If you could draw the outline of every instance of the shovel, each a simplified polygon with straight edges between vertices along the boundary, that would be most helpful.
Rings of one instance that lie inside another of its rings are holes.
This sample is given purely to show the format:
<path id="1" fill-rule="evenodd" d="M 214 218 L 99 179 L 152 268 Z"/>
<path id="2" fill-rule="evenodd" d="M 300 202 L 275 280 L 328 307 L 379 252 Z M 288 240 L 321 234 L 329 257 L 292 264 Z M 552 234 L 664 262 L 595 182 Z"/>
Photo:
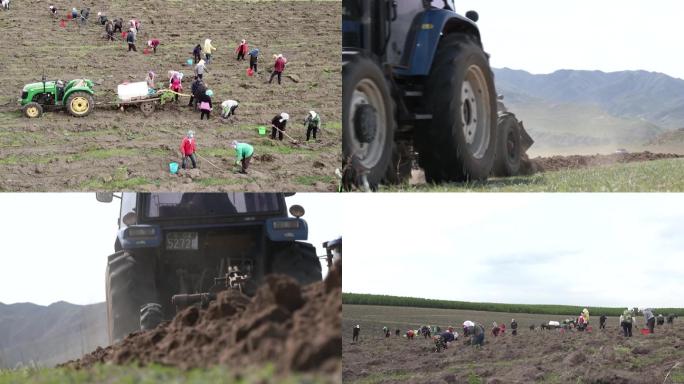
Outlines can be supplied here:
<path id="1" fill-rule="evenodd" d="M 282 133 L 291 140 L 292 144 L 299 145 L 299 141 L 293 138 L 288 134 L 284 131 L 278 128 L 277 126 L 273 125 L 271 126 L 276 129 L 278 131 Z"/>

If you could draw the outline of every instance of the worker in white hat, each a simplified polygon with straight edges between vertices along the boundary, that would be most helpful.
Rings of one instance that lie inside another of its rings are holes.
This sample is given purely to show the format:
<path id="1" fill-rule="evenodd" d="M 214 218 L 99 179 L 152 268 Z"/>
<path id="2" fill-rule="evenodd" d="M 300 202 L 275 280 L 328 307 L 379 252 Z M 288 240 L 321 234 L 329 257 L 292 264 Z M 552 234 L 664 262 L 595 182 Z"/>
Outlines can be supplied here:
<path id="1" fill-rule="evenodd" d="M 306 136 L 306 141 L 309 141 L 311 135 L 313 139 L 316 140 L 316 136 L 318 131 L 320 127 L 320 117 L 315 111 L 311 110 L 308 114 L 305 120 L 304 124 L 307 129 Z"/>
<path id="2" fill-rule="evenodd" d="M 289 119 L 289 114 L 283 112 L 274 117 L 271 122 L 272 124 L 272 128 L 271 139 L 276 139 L 276 133 L 278 133 L 278 138 L 281 142 L 283 139 L 283 134 L 285 130 L 287 122 Z"/>

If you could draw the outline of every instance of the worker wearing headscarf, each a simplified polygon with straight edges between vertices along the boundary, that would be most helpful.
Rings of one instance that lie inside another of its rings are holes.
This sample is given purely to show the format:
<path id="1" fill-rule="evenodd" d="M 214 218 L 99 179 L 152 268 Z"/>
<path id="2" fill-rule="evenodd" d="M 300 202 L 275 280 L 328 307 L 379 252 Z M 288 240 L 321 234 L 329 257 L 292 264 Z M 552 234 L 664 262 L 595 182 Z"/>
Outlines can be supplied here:
<path id="1" fill-rule="evenodd" d="M 277 76 L 278 80 L 278 84 L 281 84 L 281 76 L 283 71 L 284 71 L 287 60 L 282 54 L 277 54 L 279 55 L 274 55 L 275 61 L 274 65 L 274 69 L 270 78 L 269 83 L 271 83 L 274 77 Z"/>
<path id="2" fill-rule="evenodd" d="M 196 157 L 195 159 L 196 144 L 194 136 L 194 131 L 190 130 L 187 134 L 183 139 L 180 146 L 180 150 L 182 155 L 182 168 L 185 169 L 187 159 L 189 158 L 192 164 L 192 168 L 196 168 Z"/>
<path id="3" fill-rule="evenodd" d="M 308 114 L 305 120 L 304 124 L 307 128 L 306 137 L 306 141 L 309 141 L 311 134 L 315 141 L 317 133 L 320 128 L 320 117 L 315 111 L 311 110 Z"/>
<path id="4" fill-rule="evenodd" d="M 241 143 L 234 140 L 231 145 L 233 149 L 235 149 L 237 157 L 236 160 L 236 165 L 241 165 L 241 169 L 238 173 L 247 174 L 247 168 L 248 168 L 254 152 L 253 148 L 250 144 L 246 143 Z"/>
<path id="5" fill-rule="evenodd" d="M 206 64 L 210 63 L 211 59 L 212 52 L 216 50 L 216 49 L 211 43 L 211 39 L 206 38 L 204 42 L 203 50 L 205 54 Z"/>
<path id="6" fill-rule="evenodd" d="M 281 114 L 277 115 L 273 118 L 271 122 L 272 124 L 272 128 L 271 139 L 275 139 L 278 133 L 278 138 L 281 142 L 283 139 L 283 133 L 285 130 L 287 122 L 289 119 L 289 115 L 283 111 Z"/>
<path id="7" fill-rule="evenodd" d="M 235 51 L 237 54 L 237 60 L 245 60 L 246 55 L 249 50 L 247 42 L 243 39 L 239 45 L 237 47 Z"/>

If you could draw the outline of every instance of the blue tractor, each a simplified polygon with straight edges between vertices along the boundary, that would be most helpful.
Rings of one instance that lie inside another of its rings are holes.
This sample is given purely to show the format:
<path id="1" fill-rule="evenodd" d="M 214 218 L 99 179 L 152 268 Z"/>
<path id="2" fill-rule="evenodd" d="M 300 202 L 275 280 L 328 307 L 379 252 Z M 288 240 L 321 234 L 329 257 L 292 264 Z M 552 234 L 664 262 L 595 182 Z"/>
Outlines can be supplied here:
<path id="1" fill-rule="evenodd" d="M 302 218 L 305 209 L 295 204 L 288 209 L 293 217 L 289 217 L 284 193 L 126 193 L 116 195 L 121 201 L 118 233 L 114 244 L 115 252 L 109 256 L 106 271 L 106 294 L 109 336 L 112 343 L 139 329 L 151 329 L 164 320 L 171 319 L 177 311 L 191 305 L 207 305 L 221 290 L 236 289 L 247 295 L 252 295 L 268 274 L 286 274 L 305 285 L 321 280 L 321 265 L 314 246 L 304 241 L 308 236 L 308 225 Z M 98 202 L 111 202 L 115 196 L 111 193 L 97 193 Z"/>
<path id="2" fill-rule="evenodd" d="M 426 181 L 432 183 L 486 179 L 494 169 L 495 161 L 516 161 L 514 156 L 497 156 L 497 97 L 488 55 L 484 50 L 477 24 L 478 14 L 471 10 L 464 16 L 456 13 L 452 0 L 343 0 L 343 154 L 344 168 L 353 174 L 356 184 L 360 178 L 372 188 L 381 183 L 402 183 L 410 176 L 413 160 L 417 153 L 418 164 L 425 171 Z M 519 148 L 507 146 L 517 152 Z"/>

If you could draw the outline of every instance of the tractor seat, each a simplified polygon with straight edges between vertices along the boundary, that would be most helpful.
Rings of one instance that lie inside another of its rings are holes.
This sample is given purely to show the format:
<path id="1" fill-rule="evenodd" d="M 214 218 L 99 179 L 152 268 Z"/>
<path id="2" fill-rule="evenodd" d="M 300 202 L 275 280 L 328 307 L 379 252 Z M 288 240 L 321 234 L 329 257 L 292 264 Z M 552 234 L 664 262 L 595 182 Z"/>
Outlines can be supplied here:
<path id="1" fill-rule="evenodd" d="M 64 84 L 62 81 L 58 80 L 56 83 L 56 100 L 62 100 L 62 99 L 64 92 L 65 85 Z"/>

